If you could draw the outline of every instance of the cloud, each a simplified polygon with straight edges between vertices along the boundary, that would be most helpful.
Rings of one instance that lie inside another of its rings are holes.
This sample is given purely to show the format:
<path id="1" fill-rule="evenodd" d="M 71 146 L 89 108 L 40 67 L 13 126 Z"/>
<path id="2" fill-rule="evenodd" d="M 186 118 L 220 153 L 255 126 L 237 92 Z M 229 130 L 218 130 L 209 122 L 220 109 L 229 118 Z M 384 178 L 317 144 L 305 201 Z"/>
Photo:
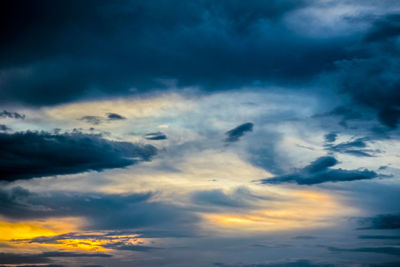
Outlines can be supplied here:
<path id="1" fill-rule="evenodd" d="M 145 135 L 145 139 L 150 140 L 166 140 L 167 138 L 167 137 L 164 133 L 160 132 L 156 132 L 152 133 L 149 133 Z"/>
<path id="2" fill-rule="evenodd" d="M 0 253 L 0 260 L 1 264 L 25 264 L 40 264 L 52 262 L 52 258 L 67 257 L 71 258 L 72 257 L 110 257 L 112 256 L 107 254 L 101 253 L 87 253 L 65 252 L 45 252 L 37 254 L 31 254 L 23 253 L 19 254 L 15 253 Z M 48 264 L 43 266 L 49 266 Z M 54 266 L 56 265 L 51 265 Z"/>
<path id="3" fill-rule="evenodd" d="M 149 246 L 143 245 L 143 242 L 139 240 L 143 235 L 135 231 L 129 230 L 122 231 L 120 230 L 112 230 L 114 231 L 96 232 L 95 234 L 87 233 L 70 233 L 54 236 L 44 236 L 38 237 L 31 239 L 22 239 L 14 240 L 14 242 L 28 242 L 34 244 L 61 244 L 66 241 L 71 240 L 94 240 L 102 241 L 96 246 L 108 249 L 119 250 L 142 251 L 148 251 L 160 248 Z M 146 235 L 143 236 L 147 237 Z"/>
<path id="4" fill-rule="evenodd" d="M 301 259 L 299 260 L 287 261 L 283 262 L 267 263 L 249 264 L 233 265 L 220 263 L 216 263 L 214 264 L 215 266 L 228 267 L 333 267 L 336 265 L 334 264 L 322 263 L 314 262 L 307 260 Z"/>
<path id="5" fill-rule="evenodd" d="M 25 119 L 26 116 L 23 114 L 22 114 L 15 112 L 11 112 L 6 110 L 2 110 L 4 111 L 0 112 L 0 118 L 6 118 L 21 119 Z"/>
<path id="6" fill-rule="evenodd" d="M 125 120 L 126 118 L 116 113 L 107 113 L 105 119 L 104 117 L 88 115 L 80 118 L 77 120 L 81 120 L 93 125 L 98 125 L 104 122 L 108 122 L 121 120 Z"/>
<path id="7" fill-rule="evenodd" d="M 393 255 L 398 256 L 400 253 L 400 249 L 399 247 L 391 246 L 381 246 L 377 247 L 368 247 L 352 248 L 350 249 L 342 248 L 331 247 L 327 248 L 331 251 L 336 252 L 353 252 L 372 253 L 376 253 Z"/>
<path id="8" fill-rule="evenodd" d="M 375 21 L 375 22 L 373 26 L 365 36 L 364 39 L 367 42 L 379 42 L 386 41 L 389 39 L 394 38 L 398 36 L 400 36 L 400 15 L 398 14 L 390 14 L 388 15 Z"/>
<path id="9" fill-rule="evenodd" d="M 121 115 L 120 115 L 116 113 L 107 113 L 107 116 L 108 120 L 125 120 L 126 118 Z"/>
<path id="10" fill-rule="evenodd" d="M 235 128 L 230 130 L 225 133 L 227 137 L 225 138 L 225 142 L 235 142 L 239 140 L 245 133 L 250 132 L 253 130 L 253 123 L 248 122 L 240 125 Z"/>
<path id="11" fill-rule="evenodd" d="M 325 112 L 321 114 L 316 114 L 312 117 L 317 118 L 332 117 L 336 117 L 340 118 L 340 120 L 339 125 L 340 125 L 345 128 L 349 128 L 348 123 L 350 121 L 361 120 L 365 120 L 366 116 L 359 111 L 358 108 L 351 108 L 347 106 L 339 106 L 327 112 Z"/>
<path id="12" fill-rule="evenodd" d="M 381 214 L 383 215 L 378 215 L 374 217 L 364 218 L 360 218 L 359 223 L 364 226 L 363 227 L 359 229 L 377 229 L 381 230 L 385 229 L 389 230 L 390 229 L 400 229 L 400 214 Z"/>
<path id="13" fill-rule="evenodd" d="M 369 239 L 386 240 L 396 240 L 400 239 L 400 236 L 396 236 L 382 235 L 361 235 L 359 236 L 358 237 L 358 238 L 363 239 Z"/>
<path id="14" fill-rule="evenodd" d="M 368 140 L 368 138 L 358 138 L 356 139 L 348 142 L 344 142 L 334 145 L 330 143 L 329 143 L 325 145 L 326 149 L 327 149 L 332 152 L 344 153 L 349 154 L 360 157 L 371 157 L 375 156 L 371 153 L 378 152 L 380 152 L 375 150 L 367 149 L 367 145 L 366 140 Z"/>
<path id="15" fill-rule="evenodd" d="M 97 125 L 101 123 L 102 122 L 102 118 L 98 116 L 84 116 L 78 119 L 81 120 L 93 125 Z"/>
<path id="16" fill-rule="evenodd" d="M 329 143 L 335 142 L 338 135 L 337 134 L 337 133 L 332 132 L 327 134 L 323 137 L 325 137 L 325 141 Z"/>
<path id="17" fill-rule="evenodd" d="M 118 142 L 105 139 L 100 136 L 80 133 L 75 133 L 53 134 L 46 132 L 20 132 L 11 134 L 0 133 L 0 145 L 2 148 L 0 152 L 0 180 L 7 181 L 54 175 L 71 174 L 93 170 L 100 171 L 111 168 L 122 168 L 144 160 L 145 161 L 150 160 L 157 152 L 156 148 L 150 145 L 136 144 L 125 142 Z"/>
<path id="18" fill-rule="evenodd" d="M 378 178 L 378 174 L 373 171 L 365 170 L 353 170 L 333 169 L 329 168 L 335 166 L 338 162 L 334 157 L 328 156 L 319 158 L 302 169 L 292 174 L 285 175 L 272 177 L 273 178 L 262 179 L 261 182 L 265 184 L 296 183 L 300 185 L 310 185 L 323 183 L 328 182 L 339 182 L 359 180 Z"/>
<path id="19" fill-rule="evenodd" d="M 130 194 L 126 195 L 91 193 L 73 193 L 55 192 L 43 194 L 30 192 L 20 187 L 17 187 L 10 190 L 0 190 L 0 215 L 7 218 L 14 219 L 39 219 L 61 217 L 83 217 L 87 222 L 87 227 L 89 231 L 98 230 L 109 230 L 138 229 L 142 231 L 147 230 L 162 230 L 167 232 L 172 235 L 179 229 L 179 234 L 190 234 L 194 233 L 192 224 L 197 221 L 197 217 L 189 211 L 174 205 L 155 201 L 150 201 L 153 194 L 151 193 Z"/>
<path id="20" fill-rule="evenodd" d="M 386 126 L 390 129 L 395 129 L 400 121 L 400 112 L 399 108 L 400 98 L 399 88 L 400 84 L 400 64 L 399 49 L 396 43 L 400 33 L 400 16 L 397 14 L 385 14 L 372 22 L 370 29 L 365 33 L 363 42 L 358 45 L 358 49 L 365 51 L 362 56 L 354 56 L 352 59 L 340 60 L 335 63 L 340 72 L 340 83 L 342 92 L 350 95 L 356 104 L 369 108 L 377 113 L 377 118 Z"/>
<path id="21" fill-rule="evenodd" d="M 5 103 L 16 102 L 39 106 L 56 104 L 75 100 L 87 96 L 97 95 L 120 96 L 133 94 L 133 87 L 140 94 L 163 86 L 159 81 L 163 79 L 176 79 L 179 86 L 197 86 L 209 91 L 236 88 L 261 82 L 276 82 L 284 84 L 297 84 L 313 79 L 322 72 L 333 69 L 335 61 L 352 58 L 356 52 L 346 48 L 354 43 L 353 37 L 319 39 L 298 34 L 286 26 L 284 19 L 287 14 L 311 5 L 315 1 L 305 0 L 294 1 L 286 0 L 272 0 L 268 1 L 252 0 L 245 3 L 236 0 L 219 2 L 209 0 L 183 1 L 124 1 L 117 3 L 106 1 L 88 1 L 81 3 L 74 1 L 63 1 L 57 4 L 47 0 L 40 0 L 33 4 L 26 0 L 23 5 L 8 1 L 2 3 L 0 17 L 5 18 L 0 27 L 4 40 L 0 46 L 1 91 L 0 98 Z"/>
<path id="22" fill-rule="evenodd" d="M 258 196 L 250 192 L 247 188 L 241 187 L 229 194 L 225 193 L 221 190 L 218 189 L 212 190 L 197 191 L 192 194 L 191 199 L 197 204 L 210 206 L 230 208 L 248 208 L 254 206 L 256 201 L 268 199 L 267 198 Z"/>
<path id="23" fill-rule="evenodd" d="M 12 129 L 7 126 L 8 125 L 0 124 L 0 125 L 0 131 L 6 132 L 11 130 Z"/>

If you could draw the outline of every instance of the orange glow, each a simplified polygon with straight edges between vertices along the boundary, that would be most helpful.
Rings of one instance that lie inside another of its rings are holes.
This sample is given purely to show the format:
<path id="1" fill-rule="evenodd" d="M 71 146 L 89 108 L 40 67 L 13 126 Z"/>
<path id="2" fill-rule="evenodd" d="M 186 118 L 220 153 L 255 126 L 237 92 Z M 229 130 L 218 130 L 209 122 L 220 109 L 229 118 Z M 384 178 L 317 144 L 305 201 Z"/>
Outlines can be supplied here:
<path id="1" fill-rule="evenodd" d="M 76 218 L 59 218 L 57 219 L 50 219 L 38 221 L 32 221 L 14 222 L 0 221 L 0 241 L 6 241 L 18 239 L 31 239 L 36 237 L 47 236 L 54 236 L 73 231 L 77 230 L 77 225 L 80 225 L 80 220 Z"/>
<path id="2" fill-rule="evenodd" d="M 352 209 L 347 207 L 343 207 L 339 202 L 330 195 L 318 192 L 308 191 L 294 191 L 290 193 L 293 200 L 280 202 L 272 206 L 268 209 L 257 209 L 244 212 L 233 213 L 201 214 L 205 220 L 205 227 L 209 229 L 213 229 L 218 232 L 227 233 L 233 231 L 237 233 L 249 234 L 249 232 L 277 231 L 281 231 L 298 229 L 315 228 L 328 226 L 335 221 L 330 219 L 334 217 L 356 212 Z"/>
<path id="3" fill-rule="evenodd" d="M 55 250 L 70 251 L 100 252 L 109 250 L 105 245 L 111 245 L 115 243 L 123 243 L 126 245 L 140 245 L 144 243 L 143 239 L 138 239 L 139 235 L 134 234 L 128 235 L 108 235 L 104 237 L 105 232 L 80 232 L 79 230 L 82 226 L 82 220 L 78 218 L 59 218 L 37 221 L 12 222 L 0 221 L 0 242 L 8 245 L 12 251 L 40 251 L 44 249 L 48 250 L 50 248 Z M 39 237 L 55 237 L 66 233 L 71 233 L 71 238 L 64 239 L 62 236 L 58 239 L 50 240 L 46 244 L 46 241 L 36 242 L 32 239 Z M 90 235 L 89 239 L 84 237 Z"/>
<path id="4" fill-rule="evenodd" d="M 68 250 L 73 250 L 71 251 L 77 250 L 89 252 L 99 252 L 111 250 L 103 246 L 107 245 L 111 245 L 114 243 L 123 243 L 126 245 L 136 245 L 144 242 L 136 237 L 139 235 L 134 235 L 110 236 L 106 239 L 103 238 L 102 233 L 91 233 L 89 234 L 94 235 L 98 234 L 98 238 L 86 238 L 88 239 L 81 238 L 61 239 L 55 244 L 44 244 L 45 246 L 54 247 L 59 249 Z"/>
<path id="5" fill-rule="evenodd" d="M 59 240 L 57 244 L 45 244 L 45 246 L 55 247 L 60 249 L 67 250 L 78 250 L 91 252 L 98 251 L 106 251 L 107 249 L 101 246 L 109 243 L 105 240 L 87 239 L 62 239 L 64 240 Z"/>

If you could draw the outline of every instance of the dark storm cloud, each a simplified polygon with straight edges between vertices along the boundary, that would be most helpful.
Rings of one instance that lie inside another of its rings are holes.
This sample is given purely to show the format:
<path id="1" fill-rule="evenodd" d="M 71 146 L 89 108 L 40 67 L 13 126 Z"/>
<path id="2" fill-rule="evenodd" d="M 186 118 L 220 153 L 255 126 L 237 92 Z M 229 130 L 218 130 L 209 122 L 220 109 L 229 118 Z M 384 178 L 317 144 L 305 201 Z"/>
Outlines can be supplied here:
<path id="1" fill-rule="evenodd" d="M 400 14 L 390 14 L 380 17 L 372 22 L 371 28 L 365 33 L 364 40 L 358 48 L 365 51 L 365 55 L 361 57 L 356 56 L 351 59 L 337 61 L 335 65 L 340 69 L 342 74 L 341 79 L 342 92 L 349 94 L 353 99 L 355 103 L 371 108 L 376 111 L 379 120 L 390 129 L 396 128 L 400 120 L 400 61 L 398 41 L 400 34 Z"/>
<path id="2" fill-rule="evenodd" d="M 378 174 L 373 171 L 365 170 L 355 170 L 333 169 L 329 168 L 334 166 L 338 163 L 336 159 L 330 156 L 321 157 L 316 160 L 297 172 L 291 174 L 279 176 L 271 177 L 273 178 L 262 179 L 261 182 L 265 184 L 296 183 L 300 185 L 310 185 L 323 183 L 328 182 L 339 182 L 361 180 L 368 179 L 372 179 L 378 177 Z"/>
<path id="3" fill-rule="evenodd" d="M 22 114 L 15 112 L 11 112 L 6 110 L 2 110 L 4 111 L 0 112 L 0 118 L 8 118 L 21 119 L 25 119 L 25 115 L 23 114 Z"/>
<path id="4" fill-rule="evenodd" d="M 148 193 L 123 195 L 86 193 L 65 193 L 61 192 L 45 193 L 41 194 L 33 193 L 19 187 L 8 190 L 0 190 L 0 215 L 7 218 L 16 219 L 35 219 L 55 217 L 84 217 L 88 223 L 88 230 L 116 230 L 137 228 L 144 229 L 149 229 L 146 227 L 156 227 L 155 230 L 179 229 L 179 233 L 193 233 L 190 227 L 193 227 L 192 223 L 194 223 L 198 218 L 190 212 L 173 205 L 160 202 L 150 201 L 152 194 Z"/>
<path id="5" fill-rule="evenodd" d="M 366 33 L 365 40 L 367 42 L 379 42 L 386 41 L 389 39 L 396 37 L 400 35 L 400 14 L 390 14 L 376 21 L 373 26 L 367 34 Z"/>
<path id="6" fill-rule="evenodd" d="M 190 85 L 201 86 L 209 90 L 237 87 L 260 81 L 296 84 L 309 80 L 322 72 L 334 68 L 334 61 L 352 58 L 358 51 L 351 51 L 345 47 L 353 43 L 353 37 L 343 38 L 316 38 L 301 36 L 287 28 L 281 18 L 292 11 L 310 5 L 315 1 L 305 0 L 293 1 L 287 0 L 221 1 L 204 0 L 188 1 L 131 1 L 127 0 L 117 3 L 110 1 L 56 1 L 42 0 L 33 2 L 21 0 L 17 1 L 1 1 L 0 26 L 3 40 L 0 45 L 0 88 L 0 100 L 8 102 L 22 102 L 34 105 L 54 104 L 74 100 L 84 95 L 89 96 L 99 92 L 114 95 L 145 91 L 154 87 L 160 87 L 159 78 L 177 79 L 179 85 Z"/>
<path id="7" fill-rule="evenodd" d="M 381 214 L 383 215 L 378 215 L 374 217 L 364 218 L 360 219 L 359 222 L 362 226 L 363 227 L 359 229 L 384 229 L 388 230 L 393 229 L 400 229 L 400 214 Z"/>
<path id="8" fill-rule="evenodd" d="M 7 181 L 11 181 L 19 179 L 27 179 L 35 177 L 78 173 L 92 170 L 99 171 L 110 168 L 122 168 L 133 164 L 139 161 L 150 160 L 157 152 L 156 148 L 150 145 L 135 144 L 126 142 L 109 141 L 97 135 L 90 135 L 77 132 L 75 133 L 53 134 L 45 132 L 19 132 L 11 134 L 0 133 L 0 147 L 2 148 L 0 152 L 0 180 Z"/>
<path id="9" fill-rule="evenodd" d="M 253 130 L 253 123 L 249 122 L 240 125 L 226 132 L 226 135 L 225 142 L 235 142 L 239 140 L 245 133 L 250 132 Z"/>
<path id="10" fill-rule="evenodd" d="M 375 57 L 359 59 L 355 59 L 348 61 L 344 61 L 338 64 L 346 74 L 344 74 L 343 83 L 344 91 L 350 94 L 356 102 L 374 109 L 378 111 L 378 118 L 382 123 L 390 128 L 396 128 L 400 114 L 399 108 L 400 98 L 399 88 L 400 82 L 400 60 L 398 57 L 389 55 L 385 56 L 380 55 Z"/>
<path id="11" fill-rule="evenodd" d="M 150 140 L 166 140 L 167 138 L 167 137 L 164 133 L 160 132 L 156 132 L 152 133 L 149 133 L 145 135 L 145 139 Z"/>

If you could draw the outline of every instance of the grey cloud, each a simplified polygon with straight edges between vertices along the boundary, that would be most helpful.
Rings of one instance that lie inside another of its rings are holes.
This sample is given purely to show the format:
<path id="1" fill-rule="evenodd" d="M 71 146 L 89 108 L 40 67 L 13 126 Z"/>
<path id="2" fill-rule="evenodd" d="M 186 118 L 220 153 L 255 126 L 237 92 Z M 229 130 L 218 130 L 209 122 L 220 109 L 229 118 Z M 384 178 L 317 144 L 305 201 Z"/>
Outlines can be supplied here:
<path id="1" fill-rule="evenodd" d="M 366 33 L 364 43 L 359 45 L 365 52 L 365 56 L 356 57 L 349 59 L 337 61 L 336 64 L 341 74 L 341 91 L 350 95 L 355 103 L 373 110 L 377 113 L 377 118 L 386 126 L 390 129 L 395 129 L 400 119 L 400 113 L 399 109 L 400 97 L 399 91 L 400 81 L 400 61 L 398 44 L 396 46 L 396 39 L 399 35 L 399 15 L 390 14 L 382 17 L 376 20 L 369 32 Z"/>
<path id="2" fill-rule="evenodd" d="M 369 31 L 364 38 L 366 42 L 379 42 L 386 41 L 389 39 L 394 38 L 398 36 L 400 36 L 400 15 L 398 14 L 390 14 L 386 16 L 377 20 Z"/>
<path id="3" fill-rule="evenodd" d="M 309 261 L 310 260 L 298 259 L 300 260 L 287 261 L 271 263 L 266 263 L 248 264 L 231 265 L 229 264 L 217 263 L 213 264 L 216 266 L 227 267 L 333 267 L 336 265 L 334 264 L 324 263 Z"/>
<path id="4" fill-rule="evenodd" d="M 221 190 L 217 189 L 213 190 L 198 191 L 193 193 L 191 197 L 194 202 L 198 204 L 205 205 L 210 205 L 218 207 L 233 208 L 243 208 L 247 207 L 247 208 L 255 206 L 257 201 L 262 200 L 266 200 L 267 198 L 255 195 L 246 188 L 241 187 L 229 194 L 225 193 Z"/>
<path id="5" fill-rule="evenodd" d="M 367 148 L 368 146 L 366 142 L 370 139 L 366 138 L 357 138 L 357 139 L 350 141 L 341 143 L 334 145 L 330 143 L 329 143 L 325 146 L 328 151 L 334 152 L 350 154 L 355 156 L 364 157 L 373 157 L 375 153 L 380 151 L 372 150 Z"/>
<path id="6" fill-rule="evenodd" d="M 87 253 L 65 252 L 45 252 L 37 254 L 20 253 L 22 254 L 12 253 L 0 253 L 0 264 L 24 264 L 24 266 L 27 264 L 40 264 L 41 267 L 43 264 L 52 262 L 52 258 L 69 257 L 69 258 L 78 257 L 110 257 L 112 256 L 107 254 L 101 253 Z M 46 266 L 61 266 L 59 265 L 43 265 Z"/>
<path id="7" fill-rule="evenodd" d="M 361 218 L 358 222 L 362 225 L 361 229 L 381 229 L 379 230 L 388 229 L 386 230 L 393 229 L 400 229 L 400 214 L 380 214 L 382 215 L 377 215 L 373 217 L 365 218 Z"/>
<path id="8" fill-rule="evenodd" d="M 2 148 L 0 154 L 0 180 L 11 181 L 19 179 L 26 179 L 45 176 L 77 173 L 92 170 L 99 171 L 110 168 L 122 168 L 144 160 L 150 160 L 157 152 L 156 148 L 150 145 L 136 144 L 125 142 L 118 142 L 105 139 L 98 135 L 83 134 L 78 132 L 74 133 L 54 134 L 43 132 L 20 132 L 11 134 L 0 133 L 0 145 Z"/>
<path id="9" fill-rule="evenodd" d="M 327 134 L 323 137 L 325 137 L 325 141 L 330 143 L 335 142 L 338 135 L 337 133 L 333 132 Z"/>
<path id="10" fill-rule="evenodd" d="M 61 1 L 56 4 L 47 0 L 36 1 L 34 6 L 30 1 L 1 1 L 0 29 L 3 35 L 0 51 L 2 76 L 0 80 L 1 87 L 0 98 L 3 102 L 15 102 L 33 105 L 49 105 L 76 100 L 97 91 L 97 96 L 114 96 L 133 95 L 132 88 L 137 88 L 137 93 L 145 93 L 155 88 L 160 88 L 159 78 L 176 79 L 179 86 L 199 86 L 209 91 L 236 88 L 261 82 L 276 82 L 284 84 L 298 84 L 312 79 L 322 72 L 333 69 L 335 61 L 352 58 L 356 53 L 346 48 L 354 42 L 354 37 L 321 39 L 299 35 L 287 28 L 282 18 L 290 12 L 313 5 L 314 1 L 306 0 L 293 1 L 287 0 L 272 0 L 268 1 L 252 0 L 245 3 L 236 0 L 217 2 L 209 0 L 183 1 L 141 1 L 127 0 L 117 3 L 106 1 Z"/>
<path id="11" fill-rule="evenodd" d="M 167 138 L 167 137 L 164 133 L 160 132 L 152 132 L 154 133 L 149 133 L 145 135 L 145 139 L 150 140 L 166 140 Z"/>
<path id="12" fill-rule="evenodd" d="M 102 118 L 98 116 L 91 116 L 87 115 L 89 116 L 84 116 L 78 119 L 81 120 L 93 125 L 97 125 L 101 123 L 102 122 Z"/>
<path id="13" fill-rule="evenodd" d="M 327 156 L 319 158 L 302 169 L 292 174 L 285 175 L 272 177 L 273 178 L 262 179 L 261 182 L 265 184 L 296 183 L 300 185 L 310 185 L 323 183 L 328 182 L 339 182 L 359 180 L 378 178 L 378 174 L 373 171 L 365 170 L 353 170 L 333 169 L 329 168 L 334 166 L 339 162 L 333 157 Z"/>
<path id="14" fill-rule="evenodd" d="M 393 255 L 397 256 L 400 255 L 400 248 L 395 246 L 379 246 L 375 247 L 369 247 L 349 248 L 341 248 L 331 247 L 327 248 L 331 251 L 336 252 L 351 252 L 370 253 L 376 253 Z"/>
<path id="15" fill-rule="evenodd" d="M 2 110 L 4 111 L 0 112 L 0 118 L 8 118 L 21 119 L 25 119 L 26 116 L 23 114 L 22 114 L 15 112 L 11 112 L 6 110 Z"/>
<path id="16" fill-rule="evenodd" d="M 90 115 L 84 116 L 78 119 L 79 120 L 81 120 L 93 125 L 98 125 L 104 122 L 109 122 L 121 120 L 125 120 L 126 118 L 116 113 L 108 113 L 107 112 L 106 117 L 94 116 Z"/>
<path id="17" fill-rule="evenodd" d="M 240 125 L 226 132 L 226 135 L 225 142 L 235 142 L 239 140 L 245 133 L 250 132 L 253 130 L 253 123 L 249 122 Z"/>
<path id="18" fill-rule="evenodd" d="M 152 194 L 148 193 L 123 195 L 92 193 L 70 193 L 56 192 L 44 194 L 33 193 L 19 187 L 9 190 L 0 190 L 0 215 L 13 219 L 31 219 L 63 217 L 69 216 L 80 217 L 84 217 L 88 223 L 88 230 L 119 230 L 123 229 L 154 230 L 164 231 L 174 234 L 170 230 L 179 229 L 179 232 L 189 234 L 194 233 L 193 224 L 197 221 L 197 217 L 192 212 L 171 204 L 153 201 L 150 201 Z"/>
<path id="19" fill-rule="evenodd" d="M 400 239 L 400 236 L 384 235 L 362 235 L 358 236 L 358 238 L 363 239 L 369 239 L 386 240 L 396 240 Z"/>
<path id="20" fill-rule="evenodd" d="M 107 116 L 108 120 L 124 120 L 127 119 L 123 116 L 116 113 L 107 113 Z"/>
<path id="21" fill-rule="evenodd" d="M 0 124 L 0 125 L 0 131 L 6 132 L 11 130 L 12 129 L 7 126 L 8 125 Z"/>

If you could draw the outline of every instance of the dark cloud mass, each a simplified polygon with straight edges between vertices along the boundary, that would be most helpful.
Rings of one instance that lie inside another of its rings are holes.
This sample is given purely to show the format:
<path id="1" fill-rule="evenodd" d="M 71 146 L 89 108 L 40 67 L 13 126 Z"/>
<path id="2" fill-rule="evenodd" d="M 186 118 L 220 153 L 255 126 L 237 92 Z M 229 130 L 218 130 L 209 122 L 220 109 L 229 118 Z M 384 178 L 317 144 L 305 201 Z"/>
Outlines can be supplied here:
<path id="1" fill-rule="evenodd" d="M 259 81 L 276 81 L 293 84 L 313 78 L 322 71 L 332 69 L 336 60 L 348 59 L 356 52 L 349 52 L 346 48 L 353 38 L 334 38 L 327 40 L 304 37 L 289 30 L 282 21 L 284 15 L 307 6 L 314 1 L 273 0 L 269 1 L 252 0 L 245 3 L 241 1 L 217 1 L 207 0 L 185 1 L 145 1 L 125 0 L 117 3 L 110 1 L 56 1 L 42 0 L 33 2 L 24 0 L 12 1 L 1 1 L 0 26 L 3 40 L 0 45 L 0 72 L 0 99 L 4 102 L 20 102 L 36 105 L 54 104 L 73 100 L 97 92 L 114 95 L 130 94 L 133 87 L 142 92 L 154 87 L 159 87 L 158 78 L 177 79 L 179 84 L 200 86 L 208 90 L 237 87 Z"/>
<path id="2" fill-rule="evenodd" d="M 392 129 L 396 128 L 400 120 L 400 77 L 400 51 L 398 43 L 398 38 L 400 35 L 400 14 L 389 14 L 379 18 L 372 23 L 372 27 L 367 32 L 364 38 L 364 42 L 360 44 L 360 48 L 367 52 L 365 56 L 335 62 L 342 73 L 342 91 L 351 95 L 356 103 L 375 109 L 378 115 L 378 118 L 383 124 Z"/>
<path id="3" fill-rule="evenodd" d="M 361 230 L 362 229 L 379 229 L 383 230 L 386 229 L 386 230 L 393 229 L 400 229 L 400 214 L 383 214 L 372 217 L 359 219 L 359 222 L 362 226 Z"/>
<path id="4" fill-rule="evenodd" d="M 253 130 L 253 123 L 248 122 L 240 125 L 231 130 L 227 131 L 226 134 L 225 142 L 235 142 L 239 140 L 245 133 L 250 132 Z"/>
<path id="5" fill-rule="evenodd" d="M 321 157 L 316 160 L 297 172 L 291 174 L 273 177 L 272 178 L 262 179 L 261 182 L 267 184 L 294 183 L 302 185 L 310 185 L 323 183 L 328 182 L 339 182 L 359 180 L 378 178 L 378 174 L 373 171 L 365 170 L 355 170 L 333 169 L 329 168 L 334 166 L 338 163 L 336 159 L 330 156 L 325 157 Z"/>
<path id="6" fill-rule="evenodd" d="M 156 153 L 156 148 L 150 145 L 135 144 L 124 142 L 109 141 L 97 135 L 91 135 L 79 133 L 51 134 L 46 132 L 21 132 L 12 134 L 0 133 L 0 143 L 1 149 L 0 154 L 0 180 L 11 181 L 18 179 L 26 179 L 45 176 L 64 174 L 70 174 L 93 170 L 99 171 L 110 168 L 120 168 L 128 166 L 142 160 L 150 160 Z"/>

